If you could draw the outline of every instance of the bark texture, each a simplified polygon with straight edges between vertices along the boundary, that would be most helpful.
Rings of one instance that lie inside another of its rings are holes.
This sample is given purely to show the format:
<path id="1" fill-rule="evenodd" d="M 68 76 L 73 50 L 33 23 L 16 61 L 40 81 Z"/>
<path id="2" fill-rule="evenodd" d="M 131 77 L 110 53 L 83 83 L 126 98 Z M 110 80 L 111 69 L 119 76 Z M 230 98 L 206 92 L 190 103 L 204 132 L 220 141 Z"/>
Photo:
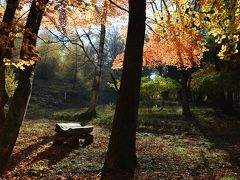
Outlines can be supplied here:
<path id="1" fill-rule="evenodd" d="M 4 58 L 8 58 L 10 59 L 12 55 L 11 50 L 11 49 L 13 46 L 13 41 L 8 39 L 9 35 L 9 34 L 13 29 L 12 25 L 13 23 L 16 10 L 19 4 L 19 1 L 17 0 L 9 0 L 7 1 L 7 5 L 3 18 L 2 23 L 0 27 L 0 40 L 1 38 L 0 45 L 0 130 L 3 126 L 3 124 L 5 120 L 5 116 L 4 109 L 5 106 L 8 101 L 8 95 L 5 88 L 5 67 L 3 63 Z"/>
<path id="2" fill-rule="evenodd" d="M 146 0 L 129 0 L 129 19 L 128 30 L 125 53 L 124 57 L 123 70 L 122 74 L 120 91 L 116 107 L 113 123 L 112 131 L 109 144 L 104 166 L 103 170 L 105 178 L 110 177 L 106 179 L 131 179 L 134 173 L 135 168 L 137 163 L 136 152 L 136 130 L 138 110 L 139 102 L 140 88 L 141 76 L 142 72 L 143 50 L 145 30 L 145 23 L 146 15 L 145 11 L 146 7 Z"/>
<path id="3" fill-rule="evenodd" d="M 33 75 L 34 66 L 27 66 L 24 71 L 19 71 L 18 85 L 14 93 L 13 97 L 7 113 L 5 122 L 2 129 L 0 133 L 0 172 L 2 172 L 6 166 L 11 154 L 17 139 L 22 122 L 25 116 L 29 100 L 31 94 Z M 20 54 L 20 58 L 27 60 L 33 56 L 34 56 L 34 49 L 36 46 L 37 36 L 41 22 L 43 14 L 45 10 L 48 0 L 33 0 L 25 27 L 22 46 Z"/>
<path id="4" fill-rule="evenodd" d="M 188 81 L 190 76 L 188 72 L 187 71 L 183 71 L 181 72 L 182 76 L 182 115 L 187 118 L 190 118 L 192 116 L 191 113 L 189 103 L 189 99 L 190 97 L 189 95 L 190 91 L 189 93 Z"/>

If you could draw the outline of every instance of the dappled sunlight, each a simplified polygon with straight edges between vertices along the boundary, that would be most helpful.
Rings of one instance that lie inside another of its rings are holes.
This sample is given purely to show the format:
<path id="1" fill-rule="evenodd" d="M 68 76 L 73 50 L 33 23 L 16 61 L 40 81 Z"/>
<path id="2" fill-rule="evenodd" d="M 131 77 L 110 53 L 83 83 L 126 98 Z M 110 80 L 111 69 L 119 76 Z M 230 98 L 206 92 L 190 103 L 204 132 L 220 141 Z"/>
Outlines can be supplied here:
<path id="1" fill-rule="evenodd" d="M 217 179 L 223 176 L 235 176 L 239 169 L 237 168 L 239 161 L 239 150 L 240 146 L 238 138 L 232 138 L 237 136 L 239 124 L 228 126 L 222 126 L 225 130 L 218 129 L 217 124 L 222 120 L 217 117 L 204 115 L 197 110 L 198 114 L 194 122 L 190 123 L 173 116 L 171 119 L 165 113 L 165 119 L 161 112 L 155 113 L 155 117 L 143 110 L 145 114 L 144 118 L 146 129 L 139 127 L 137 134 L 137 154 L 139 161 L 135 174 L 136 179 L 144 179 L 150 176 L 152 179 L 167 178 L 197 178 L 201 176 L 204 179 Z M 17 176 L 24 177 L 40 177 L 44 178 L 51 177 L 63 177 L 67 178 L 88 177 L 96 177 L 102 167 L 110 134 L 110 130 L 103 128 L 96 127 L 93 132 L 94 138 L 94 143 L 84 148 L 72 148 L 67 145 L 59 146 L 52 146 L 55 121 L 49 121 L 43 120 L 31 121 L 27 120 L 23 125 L 18 142 L 25 141 L 30 134 L 33 138 L 28 141 L 28 145 L 19 143 L 17 145 L 4 177 L 12 177 Z M 151 119 L 160 118 L 160 123 L 152 122 Z M 231 121 L 238 123 L 237 118 L 230 118 Z M 151 122 L 155 128 L 156 129 L 151 131 Z M 176 112 L 172 110 L 168 115 Z M 217 131 L 213 130 L 214 126 Z M 40 131 L 39 127 L 43 127 Z M 44 135 L 47 131 L 48 135 Z M 109 109 L 109 106 L 104 107 Z"/>

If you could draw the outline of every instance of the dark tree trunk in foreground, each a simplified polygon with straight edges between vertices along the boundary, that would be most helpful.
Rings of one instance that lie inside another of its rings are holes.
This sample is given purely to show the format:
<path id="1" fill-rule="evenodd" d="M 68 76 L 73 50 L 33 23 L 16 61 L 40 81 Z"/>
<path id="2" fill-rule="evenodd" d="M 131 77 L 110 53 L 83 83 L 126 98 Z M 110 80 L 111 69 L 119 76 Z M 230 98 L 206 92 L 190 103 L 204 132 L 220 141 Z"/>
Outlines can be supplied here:
<path id="1" fill-rule="evenodd" d="M 189 95 L 190 91 L 188 85 L 188 81 L 190 76 L 188 72 L 186 71 L 181 71 L 182 77 L 182 84 L 181 82 L 182 86 L 182 114 L 185 118 L 189 118 L 191 117 L 191 113 L 189 103 Z"/>
<path id="2" fill-rule="evenodd" d="M 5 115 L 4 108 L 8 100 L 8 95 L 5 88 L 5 67 L 3 64 L 0 69 L 0 130 L 1 132 L 1 128 L 2 128 L 5 121 Z"/>
<path id="3" fill-rule="evenodd" d="M 19 133 L 20 127 L 25 116 L 31 92 L 34 66 L 27 66 L 24 71 L 20 70 L 19 75 L 18 85 L 15 91 L 10 105 L 9 110 L 6 116 L 6 120 L 2 129 L 0 136 L 0 172 L 2 172 L 6 166 L 11 154 L 17 139 Z M 26 29 L 24 33 L 22 47 L 20 57 L 22 59 L 28 60 L 35 55 L 35 50 L 34 52 L 36 46 L 37 36 L 41 22 L 43 14 L 45 10 L 48 0 L 33 0 L 25 27 Z"/>
<path id="4" fill-rule="evenodd" d="M 112 131 L 109 144 L 104 166 L 103 170 L 104 172 L 104 178 L 110 176 L 114 179 L 131 179 L 134 173 L 135 168 L 137 163 L 136 152 L 136 130 L 138 110 L 139 103 L 140 87 L 142 69 L 143 51 L 144 40 L 145 30 L 145 25 L 146 13 L 145 15 L 146 1 L 144 0 L 129 0 L 129 17 L 128 32 L 125 51 L 120 91 L 116 107 L 113 123 Z M 125 174 L 129 174 L 130 176 L 123 177 Z"/>
<path id="5" fill-rule="evenodd" d="M 7 1 L 7 5 L 3 18 L 2 23 L 0 27 L 0 129 L 1 129 L 5 120 L 5 117 L 4 108 L 8 100 L 8 95 L 5 88 L 5 66 L 3 62 L 4 58 L 8 58 L 10 59 L 12 54 L 11 51 L 11 49 L 13 45 L 13 41 L 11 41 L 9 37 L 9 33 L 11 32 L 13 27 L 12 26 L 16 10 L 19 4 L 19 1 L 17 0 L 9 0 Z"/>

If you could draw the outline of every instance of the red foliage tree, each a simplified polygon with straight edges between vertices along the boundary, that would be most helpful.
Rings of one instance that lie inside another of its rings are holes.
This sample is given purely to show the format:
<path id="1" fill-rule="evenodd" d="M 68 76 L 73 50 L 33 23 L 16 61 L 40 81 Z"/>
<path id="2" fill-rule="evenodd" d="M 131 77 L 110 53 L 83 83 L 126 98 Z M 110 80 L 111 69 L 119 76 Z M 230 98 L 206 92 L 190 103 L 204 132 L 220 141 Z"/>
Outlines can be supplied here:
<path id="1" fill-rule="evenodd" d="M 143 63 L 145 67 L 151 68 L 155 68 L 161 66 L 173 66 L 177 67 L 180 71 L 182 76 L 182 82 L 181 80 L 182 88 L 182 99 L 183 115 L 187 117 L 191 116 L 188 99 L 189 99 L 189 88 L 187 84 L 190 76 L 189 75 L 188 70 L 192 68 L 200 65 L 200 62 L 203 56 L 204 48 L 203 43 L 204 45 L 205 40 L 200 33 L 188 28 L 179 28 L 176 26 L 171 25 L 167 29 L 163 36 L 160 36 L 155 33 L 151 34 L 150 39 L 146 44 L 145 42 L 144 51 L 144 61 Z M 114 69 L 118 69 L 122 68 L 123 60 L 123 55 L 119 54 L 114 61 L 112 68 Z"/>

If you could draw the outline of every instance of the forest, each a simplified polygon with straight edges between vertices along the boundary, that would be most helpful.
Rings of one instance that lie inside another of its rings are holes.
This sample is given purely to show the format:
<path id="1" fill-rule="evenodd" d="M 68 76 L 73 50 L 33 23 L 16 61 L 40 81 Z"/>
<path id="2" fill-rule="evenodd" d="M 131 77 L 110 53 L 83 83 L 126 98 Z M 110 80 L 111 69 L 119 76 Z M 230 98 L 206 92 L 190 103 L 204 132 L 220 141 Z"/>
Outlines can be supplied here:
<path id="1" fill-rule="evenodd" d="M 64 0 L 0 0 L 0 7 L 0 179 L 14 179 L 91 180 L 236 180 L 240 179 L 240 0 Z"/>

